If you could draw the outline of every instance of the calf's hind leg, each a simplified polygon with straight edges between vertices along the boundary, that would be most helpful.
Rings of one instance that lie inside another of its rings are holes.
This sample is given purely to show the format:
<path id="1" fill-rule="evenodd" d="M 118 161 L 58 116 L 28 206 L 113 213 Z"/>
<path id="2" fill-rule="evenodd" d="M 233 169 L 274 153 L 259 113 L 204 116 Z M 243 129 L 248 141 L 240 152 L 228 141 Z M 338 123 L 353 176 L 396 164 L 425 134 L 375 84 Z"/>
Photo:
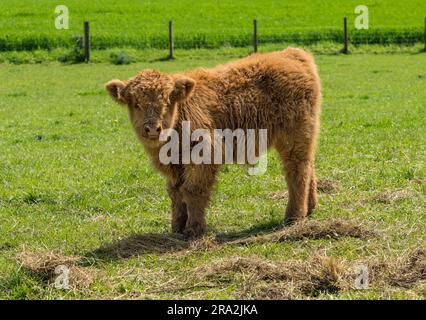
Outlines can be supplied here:
<path id="1" fill-rule="evenodd" d="M 308 201 L 308 209 L 307 214 L 310 215 L 312 214 L 313 210 L 317 207 L 318 203 L 317 188 L 317 182 L 315 172 L 314 164 L 312 163 L 311 169 L 311 173 L 309 186 Z"/>
<path id="2" fill-rule="evenodd" d="M 289 198 L 286 210 L 285 219 L 285 224 L 290 224 L 296 221 L 303 220 L 313 209 L 316 205 L 316 185 L 315 176 L 313 168 L 315 139 L 315 130 L 308 124 L 293 130 L 291 133 L 284 135 L 283 140 L 278 142 L 276 146 L 283 163 L 288 189 Z"/>

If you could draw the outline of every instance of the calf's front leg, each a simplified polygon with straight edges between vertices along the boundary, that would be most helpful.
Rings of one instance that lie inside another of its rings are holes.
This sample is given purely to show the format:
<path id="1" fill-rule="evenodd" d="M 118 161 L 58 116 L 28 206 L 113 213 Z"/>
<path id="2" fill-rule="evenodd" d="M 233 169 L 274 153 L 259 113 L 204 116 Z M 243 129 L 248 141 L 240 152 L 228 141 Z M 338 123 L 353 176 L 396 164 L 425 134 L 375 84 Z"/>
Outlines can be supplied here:
<path id="1" fill-rule="evenodd" d="M 187 172 L 187 177 L 181 188 L 184 202 L 186 204 L 188 216 L 183 234 L 187 238 L 191 239 L 199 237 L 206 231 L 205 211 L 209 202 L 212 189 L 215 181 L 216 174 L 218 167 L 211 165 L 199 165 L 191 167 Z"/>
<path id="2" fill-rule="evenodd" d="M 209 202 L 209 198 L 199 192 L 195 192 L 187 190 L 183 192 L 184 198 L 187 208 L 188 217 L 183 233 L 186 238 L 191 239 L 196 238 L 202 235 L 206 231 L 205 210 Z"/>
<path id="3" fill-rule="evenodd" d="M 173 183 L 169 180 L 167 184 L 167 189 L 172 202 L 172 232 L 182 234 L 185 228 L 188 216 L 187 211 L 187 207 L 183 199 L 182 193 L 180 190 L 180 183 Z"/>

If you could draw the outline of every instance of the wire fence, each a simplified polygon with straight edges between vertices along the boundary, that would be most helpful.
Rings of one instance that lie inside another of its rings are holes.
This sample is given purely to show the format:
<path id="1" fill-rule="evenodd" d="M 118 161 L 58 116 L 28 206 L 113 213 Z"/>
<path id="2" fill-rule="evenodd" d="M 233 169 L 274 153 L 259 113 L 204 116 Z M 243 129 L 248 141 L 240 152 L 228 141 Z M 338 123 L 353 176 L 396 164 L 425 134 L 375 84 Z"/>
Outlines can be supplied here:
<path id="1" fill-rule="evenodd" d="M 254 32 L 253 27 L 249 26 L 244 30 L 238 29 L 214 30 L 199 28 L 192 29 L 188 26 L 184 26 L 174 23 L 173 28 L 174 47 L 178 49 L 207 48 L 217 48 L 225 46 L 240 47 L 250 46 L 253 44 Z M 284 28 L 267 28 L 258 21 L 257 34 L 258 44 L 291 43 L 309 45 L 324 41 L 342 43 L 344 39 L 343 25 L 338 27 L 334 26 L 323 27 L 295 28 L 288 30 Z M 406 28 L 402 29 L 394 28 L 372 28 L 368 30 L 358 30 L 348 27 L 348 36 L 349 40 L 352 45 L 372 44 L 385 45 L 393 44 L 406 45 L 411 45 L 424 42 L 424 31 L 420 28 Z M 150 34 L 142 35 L 138 38 L 130 37 L 111 38 L 110 36 L 97 36 L 94 34 L 92 38 L 94 48 L 99 49 L 115 46 L 128 46 L 141 49 L 148 48 L 154 48 L 165 49 L 169 47 L 169 33 L 166 31 L 161 31 L 155 34 Z"/>
<path id="2" fill-rule="evenodd" d="M 0 51 L 46 49 L 60 47 L 71 48 L 84 37 L 88 47 L 92 49 L 104 49 L 120 47 L 130 47 L 138 49 L 154 48 L 161 49 L 168 49 L 172 58 L 174 49 L 215 48 L 226 47 L 244 47 L 253 46 L 253 51 L 257 51 L 257 47 L 272 44 L 288 44 L 311 45 L 323 42 L 341 44 L 344 49 L 348 43 L 352 46 L 367 45 L 401 45 L 410 46 L 421 43 L 426 47 L 426 21 L 419 21 L 418 27 L 389 27 L 385 26 L 371 27 L 367 30 L 358 30 L 351 24 L 344 28 L 343 17 L 340 25 L 316 26 L 308 26 L 300 27 L 287 25 L 285 19 L 263 19 L 248 21 L 236 21 L 235 25 L 224 25 L 219 22 L 198 20 L 184 21 L 180 20 L 176 22 L 164 21 L 164 27 L 150 29 L 149 26 L 139 32 L 131 31 L 131 24 L 123 27 L 127 30 L 106 31 L 94 22 L 90 26 L 90 34 L 69 36 L 69 34 L 58 36 L 58 34 L 29 34 L 0 35 Z M 86 54 L 90 55 L 90 50 L 86 50 Z"/>
<path id="3" fill-rule="evenodd" d="M 257 26 L 257 35 L 259 44 L 278 43 L 289 42 L 303 44 L 311 44 L 324 41 L 343 43 L 344 37 L 343 17 L 340 25 L 316 26 L 301 27 L 293 26 L 290 28 L 283 23 L 279 25 L 278 21 L 270 21 L 256 20 Z M 243 30 L 240 28 L 231 28 L 223 30 L 215 30 L 214 34 L 207 27 L 195 28 L 190 25 L 179 25 L 175 24 L 175 47 L 180 48 L 206 46 L 221 46 L 225 45 L 238 46 L 247 46 L 252 44 L 254 33 L 253 26 L 248 22 Z M 418 27 L 405 27 L 401 28 L 389 27 L 372 27 L 367 30 L 364 29 L 360 30 L 351 25 L 348 26 L 348 36 L 351 44 L 355 45 L 368 44 L 378 44 L 383 45 L 392 44 L 411 45 L 424 42 L 426 23 L 424 27 L 421 20 Z"/>
<path id="4" fill-rule="evenodd" d="M 168 21 L 168 30 L 156 34 L 146 35 L 139 40 L 137 46 L 141 48 L 151 47 L 164 49 L 169 48 L 169 58 L 174 59 L 174 49 L 210 48 L 227 47 L 242 47 L 253 46 L 253 51 L 257 52 L 259 46 L 278 43 L 287 44 L 311 45 L 321 42 L 342 43 L 342 53 L 349 53 L 348 46 L 371 45 L 400 45 L 411 46 L 422 42 L 426 52 L 426 18 L 422 27 L 400 28 L 379 27 L 359 30 L 354 27 L 348 26 L 346 16 L 340 26 L 300 27 L 285 28 L 281 25 L 283 21 L 275 20 L 263 21 L 253 20 L 251 25 L 247 23 L 237 27 L 213 28 L 207 24 L 196 23 L 193 21 L 189 23 L 173 24 L 173 21 Z M 122 38 L 116 45 L 133 46 L 132 40 Z M 94 38 L 94 47 L 99 48 L 103 47 L 102 42 L 99 38 Z"/>

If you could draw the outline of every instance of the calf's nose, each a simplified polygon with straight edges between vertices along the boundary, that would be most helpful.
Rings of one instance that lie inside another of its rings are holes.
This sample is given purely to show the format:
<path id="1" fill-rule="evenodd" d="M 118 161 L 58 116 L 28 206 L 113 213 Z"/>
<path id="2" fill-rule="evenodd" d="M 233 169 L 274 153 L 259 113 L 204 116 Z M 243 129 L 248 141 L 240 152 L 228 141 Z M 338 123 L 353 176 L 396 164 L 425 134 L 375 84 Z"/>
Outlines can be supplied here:
<path id="1" fill-rule="evenodd" d="M 158 135 L 161 131 L 161 125 L 159 124 L 145 124 L 144 127 L 145 132 L 149 135 Z"/>

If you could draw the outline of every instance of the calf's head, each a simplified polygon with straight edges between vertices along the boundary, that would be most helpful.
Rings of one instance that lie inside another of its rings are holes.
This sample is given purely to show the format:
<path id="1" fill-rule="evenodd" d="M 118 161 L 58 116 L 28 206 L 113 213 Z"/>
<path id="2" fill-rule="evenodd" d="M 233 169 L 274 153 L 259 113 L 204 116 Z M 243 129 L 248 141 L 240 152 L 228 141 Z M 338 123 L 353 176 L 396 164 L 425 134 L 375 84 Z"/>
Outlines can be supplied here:
<path id="1" fill-rule="evenodd" d="M 139 138 L 144 142 L 152 144 L 157 142 L 162 129 L 173 128 L 178 116 L 178 103 L 188 99 L 194 89 L 195 81 L 189 77 L 176 75 L 172 76 L 166 75 L 154 70 L 144 70 L 136 76 L 126 81 L 116 80 L 109 81 L 106 85 L 106 89 L 114 100 L 120 104 L 127 105 L 131 122 Z"/>

